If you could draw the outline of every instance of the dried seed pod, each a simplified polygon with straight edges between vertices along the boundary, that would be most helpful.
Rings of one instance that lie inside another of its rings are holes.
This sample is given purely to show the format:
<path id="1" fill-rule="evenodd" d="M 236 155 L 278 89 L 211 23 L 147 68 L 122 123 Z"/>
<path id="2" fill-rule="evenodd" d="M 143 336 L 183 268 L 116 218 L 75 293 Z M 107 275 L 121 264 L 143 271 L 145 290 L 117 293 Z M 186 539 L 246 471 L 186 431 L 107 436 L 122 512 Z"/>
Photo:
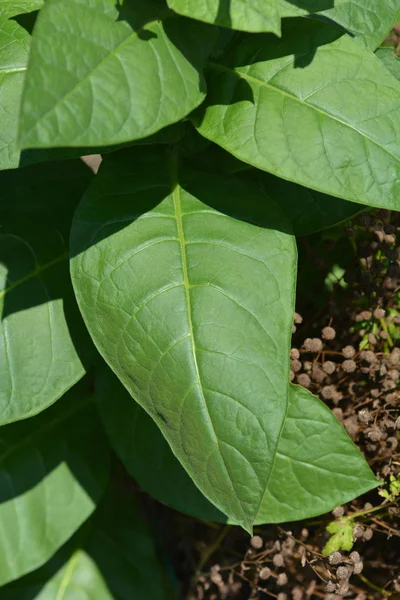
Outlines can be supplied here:
<path id="1" fill-rule="evenodd" d="M 330 385 L 331 386 L 324 386 L 321 391 L 322 397 L 327 400 L 332 399 L 333 396 L 335 392 L 336 391 L 334 386 Z"/>
<path id="2" fill-rule="evenodd" d="M 372 528 L 368 527 L 364 532 L 363 534 L 363 538 L 366 542 L 367 541 L 371 540 L 373 536 L 373 532 Z"/>
<path id="3" fill-rule="evenodd" d="M 373 442 L 377 442 L 381 440 L 382 438 L 382 432 L 377 428 L 376 428 L 369 431 L 368 430 L 367 437 Z"/>
<path id="4" fill-rule="evenodd" d="M 339 407 L 335 407 L 332 411 L 332 412 L 336 417 L 339 421 L 343 421 L 343 410 Z"/>
<path id="5" fill-rule="evenodd" d="M 369 311 L 365 310 L 367 311 L 362 311 L 361 314 L 362 319 L 367 321 L 371 319 L 372 315 L 371 311 Z"/>
<path id="6" fill-rule="evenodd" d="M 277 600 L 288 600 L 288 597 L 286 593 L 280 592 L 277 596 Z"/>
<path id="7" fill-rule="evenodd" d="M 337 588 L 337 593 L 339 596 L 347 594 L 347 593 L 349 590 L 349 581 L 345 579 L 344 579 L 340 581 Z"/>
<path id="8" fill-rule="evenodd" d="M 295 373 L 299 372 L 300 371 L 302 367 L 302 363 L 299 360 L 295 359 L 293 360 L 291 360 L 291 370 Z"/>
<path id="9" fill-rule="evenodd" d="M 336 368 L 336 364 L 334 362 L 330 361 L 327 361 L 322 365 L 323 371 L 329 375 L 330 375 L 334 373 Z"/>
<path id="10" fill-rule="evenodd" d="M 354 346 L 348 345 L 342 349 L 342 353 L 345 358 L 349 359 L 353 357 L 356 353 Z"/>
<path id="11" fill-rule="evenodd" d="M 297 376 L 297 380 L 298 384 L 306 388 L 307 388 L 310 386 L 311 382 L 310 378 L 307 374 L 303 373 Z"/>
<path id="12" fill-rule="evenodd" d="M 294 315 L 294 323 L 297 325 L 301 324 L 303 322 L 303 318 L 302 317 L 299 313 L 295 312 Z"/>
<path id="13" fill-rule="evenodd" d="M 358 419 L 361 423 L 365 424 L 369 423 L 372 419 L 372 416 L 369 410 L 367 409 L 361 409 L 358 413 Z"/>
<path id="14" fill-rule="evenodd" d="M 357 367 L 357 366 L 354 360 L 348 359 L 341 364 L 343 370 L 347 373 L 351 373 L 355 371 Z"/>
<path id="15" fill-rule="evenodd" d="M 322 341 L 318 338 L 307 338 L 304 342 L 304 346 L 307 351 L 316 353 L 321 351 L 323 349 L 323 345 Z"/>
<path id="16" fill-rule="evenodd" d="M 376 319 L 380 319 L 385 317 L 385 310 L 382 310 L 384 309 L 378 307 L 378 308 L 375 309 L 373 314 Z"/>
<path id="17" fill-rule="evenodd" d="M 322 334 L 323 339 L 329 340 L 333 340 L 336 336 L 336 332 L 335 329 L 329 326 L 324 328 L 323 327 Z"/>
<path id="18" fill-rule="evenodd" d="M 342 556 L 340 552 L 336 551 L 329 555 L 329 564 L 332 565 L 336 565 L 342 562 L 343 557 Z"/>
<path id="19" fill-rule="evenodd" d="M 298 349 L 296 348 L 291 348 L 290 353 L 290 357 L 292 360 L 296 360 L 300 358 L 300 353 Z"/>
<path id="20" fill-rule="evenodd" d="M 359 429 L 357 418 L 355 415 L 353 415 L 344 420 L 343 424 L 347 432 L 351 438 L 355 438 L 358 433 Z"/>
<path id="21" fill-rule="evenodd" d="M 260 572 L 259 575 L 260 579 L 265 580 L 269 579 L 271 575 L 271 569 L 267 567 L 263 567 Z"/>
<path id="22" fill-rule="evenodd" d="M 317 383 L 321 383 L 325 380 L 326 376 L 326 374 L 318 365 L 314 365 L 312 369 L 312 379 L 316 381 Z"/>
<path id="23" fill-rule="evenodd" d="M 256 535 L 252 537 L 250 541 L 251 546 L 255 549 L 261 549 L 263 546 L 263 540 L 260 536 Z"/>
<path id="24" fill-rule="evenodd" d="M 396 366 L 400 366 L 400 348 L 396 347 L 392 350 L 392 351 L 390 355 L 390 361 L 392 365 Z"/>
<path id="25" fill-rule="evenodd" d="M 274 555 L 273 559 L 273 563 L 275 567 L 283 567 L 285 563 L 283 555 L 281 553 L 277 553 L 279 554 Z"/>
<path id="26" fill-rule="evenodd" d="M 360 554 L 356 551 L 354 551 L 350 553 L 349 558 L 352 563 L 355 564 L 361 561 L 361 559 Z"/>
<path id="27" fill-rule="evenodd" d="M 374 352 L 370 350 L 366 350 L 368 351 L 363 351 L 360 355 L 362 359 L 371 364 L 375 362 L 377 359 L 377 358 Z"/>
<path id="28" fill-rule="evenodd" d="M 375 345 L 377 344 L 377 340 L 376 336 L 372 333 L 371 332 L 368 336 L 368 340 L 371 345 Z"/>
<path id="29" fill-rule="evenodd" d="M 344 515 L 345 511 L 344 507 L 343 506 L 339 506 L 332 510 L 332 514 L 335 518 L 339 518 Z M 335 563 L 330 563 L 333 564 Z"/>
<path id="30" fill-rule="evenodd" d="M 295 373 L 291 370 L 290 371 L 290 382 L 294 382 L 293 381 L 295 377 Z"/>
<path id="31" fill-rule="evenodd" d="M 276 582 L 278 586 L 283 586 L 287 584 L 288 582 L 288 578 L 286 573 L 283 572 L 279 574 Z"/>
<path id="32" fill-rule="evenodd" d="M 365 532 L 365 528 L 361 525 L 357 524 L 353 531 L 353 535 L 354 539 L 357 539 L 363 537 Z"/>
<path id="33" fill-rule="evenodd" d="M 331 579 L 327 584 L 325 588 L 325 590 L 327 593 L 331 593 L 335 592 L 336 588 L 336 585 Z"/>
<path id="34" fill-rule="evenodd" d="M 337 568 L 336 575 L 338 579 L 347 579 L 351 574 L 351 572 L 349 568 L 345 566 L 340 566 Z"/>
<path id="35" fill-rule="evenodd" d="M 386 441 L 387 446 L 392 450 L 394 450 L 397 448 L 398 444 L 399 443 L 397 438 L 393 436 L 389 437 L 388 437 Z"/>
<path id="36" fill-rule="evenodd" d="M 363 563 L 360 559 L 360 561 L 354 564 L 353 571 L 354 574 L 359 574 L 362 572 L 363 568 Z"/>
<path id="37" fill-rule="evenodd" d="M 301 587 L 297 586 L 295 586 L 292 590 L 292 599 L 295 600 L 302 600 L 304 595 L 303 589 Z"/>

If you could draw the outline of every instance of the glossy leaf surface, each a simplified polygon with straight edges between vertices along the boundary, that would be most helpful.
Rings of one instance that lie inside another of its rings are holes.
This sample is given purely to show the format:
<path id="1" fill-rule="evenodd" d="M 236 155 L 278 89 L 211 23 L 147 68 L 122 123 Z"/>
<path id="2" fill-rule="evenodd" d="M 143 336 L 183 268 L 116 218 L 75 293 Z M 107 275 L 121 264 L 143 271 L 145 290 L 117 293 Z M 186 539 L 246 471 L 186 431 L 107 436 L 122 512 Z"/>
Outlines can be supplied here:
<path id="1" fill-rule="evenodd" d="M 15 21 L 2 19 L 0 10 L 0 109 L 1 113 L 0 146 L 0 170 L 17 167 L 19 162 L 19 153 L 16 144 L 20 103 L 24 78 L 27 65 L 30 40 L 29 34 Z"/>
<path id="2" fill-rule="evenodd" d="M 306 19 L 302 23 L 289 19 L 282 42 L 269 35 L 245 35 L 236 45 L 216 61 L 209 62 L 207 107 L 196 117 L 200 134 L 220 145 L 240 159 L 254 166 L 316 190 L 362 204 L 395 209 L 400 207 L 400 153 L 398 139 L 400 128 L 400 83 L 388 76 L 387 70 L 375 56 L 354 40 L 327 25 Z"/>
<path id="3" fill-rule="evenodd" d="M 69 228 L 74 208 L 92 177 L 90 170 L 79 160 L 65 163 L 53 163 L 51 167 L 44 165 L 26 168 L 22 171 L 5 171 L 0 174 L 2 194 L 0 201 L 0 308 L 1 312 L 0 331 L 0 425 L 36 414 L 54 402 L 85 374 L 85 369 L 76 347 L 84 329 L 76 304 L 70 280 L 68 264 L 68 246 Z M 86 349 L 86 340 L 82 347 Z"/>
<path id="4" fill-rule="evenodd" d="M 288 360 L 295 284 L 296 250 L 289 223 L 275 203 L 266 199 L 253 183 L 193 172 L 180 172 L 152 148 L 147 154 L 142 150 L 113 157 L 103 166 L 76 214 L 72 234 L 72 277 L 79 305 L 90 333 L 102 355 L 137 401 L 153 416 L 172 446 L 175 454 L 206 496 L 240 524 L 250 530 L 270 475 L 277 442 L 287 404 Z"/>
<path id="5" fill-rule="evenodd" d="M 270 31 L 280 35 L 280 14 L 278 8 L 278 0 L 168 0 L 169 7 L 180 14 L 209 23 L 244 31 L 256 32 Z"/>
<path id="6" fill-rule="evenodd" d="M 256 524 L 282 522 L 309 518 L 328 511 L 376 487 L 378 483 L 361 454 L 330 410 L 319 400 L 305 389 L 298 386 L 290 386 L 288 412 L 278 446 L 275 463 L 262 503 L 255 520 Z M 202 519 L 220 521 L 227 521 L 227 517 L 215 508 L 200 492 L 176 459 L 155 423 L 137 404 L 133 403 L 129 395 L 110 371 L 102 370 L 96 375 L 95 394 L 99 402 L 100 414 L 113 447 L 128 470 L 142 488 L 160 501 L 175 509 Z"/>
<path id="7" fill-rule="evenodd" d="M 0 530 L 2 542 L 0 546 L 0 585 L 15 579 L 42 565 L 71 536 L 93 511 L 104 489 L 108 473 L 108 448 L 91 403 L 91 399 L 86 380 L 72 390 L 56 405 L 36 417 L 0 428 Z"/>
<path id="8" fill-rule="evenodd" d="M 124 497 L 120 494 L 109 494 L 97 512 L 57 554 L 42 568 L 18 581 L 9 585 L 2 589 L 2 600 L 76 600 L 80 599 L 101 600 L 140 600 L 148 598 L 155 600 L 172 600 L 175 596 L 166 578 L 157 556 L 154 542 L 137 505 L 134 497 Z"/>
<path id="9" fill-rule="evenodd" d="M 202 61 L 212 47 L 214 33 L 205 25 L 175 16 L 153 0 L 131 3 L 127 2 L 115 4 L 115 0 L 94 0 L 90 3 L 79 0 L 48 0 L 39 15 L 35 29 L 23 101 L 20 127 L 22 147 L 86 147 L 118 144 L 146 137 L 181 119 L 201 103 L 205 94 L 205 87 L 201 71 Z"/>

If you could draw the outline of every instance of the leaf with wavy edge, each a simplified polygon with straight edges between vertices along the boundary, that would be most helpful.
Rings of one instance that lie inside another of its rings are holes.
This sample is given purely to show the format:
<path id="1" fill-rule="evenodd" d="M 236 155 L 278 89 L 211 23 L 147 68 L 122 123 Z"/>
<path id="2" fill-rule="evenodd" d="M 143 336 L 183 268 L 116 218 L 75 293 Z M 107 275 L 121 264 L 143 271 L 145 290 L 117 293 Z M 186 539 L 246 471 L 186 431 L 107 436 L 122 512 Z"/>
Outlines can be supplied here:
<path id="1" fill-rule="evenodd" d="M 285 522 L 310 518 L 326 512 L 378 486 L 378 482 L 359 451 L 331 411 L 319 400 L 304 388 L 291 385 L 289 391 L 289 408 L 279 443 L 271 477 L 254 524 Z M 95 374 L 95 394 L 103 423 L 113 447 L 129 472 L 145 490 L 162 503 L 197 518 L 233 523 L 204 497 L 174 456 L 167 442 L 154 422 L 132 399 L 114 375 L 104 367 Z"/>
<path id="2" fill-rule="evenodd" d="M 199 132 L 245 162 L 284 178 L 319 191 L 362 204 L 391 209 L 400 209 L 400 85 L 376 57 L 353 39 L 324 24 L 305 18 L 302 23 L 292 19 L 286 24 L 282 42 L 269 35 L 243 36 L 233 48 L 213 62 L 208 63 L 208 94 L 205 108 L 200 110 L 196 120 Z"/>
<path id="3" fill-rule="evenodd" d="M 100 352 L 136 400 L 152 415 L 169 441 L 175 454 L 206 496 L 249 531 L 271 473 L 275 449 L 286 408 L 289 376 L 288 365 L 293 310 L 296 267 L 296 249 L 289 222 L 273 201 L 268 202 L 255 184 L 194 172 L 177 172 L 167 163 L 165 154 L 137 149 L 108 159 L 104 162 L 92 186 L 76 212 L 72 233 L 72 278 L 79 305 L 90 333 Z"/>

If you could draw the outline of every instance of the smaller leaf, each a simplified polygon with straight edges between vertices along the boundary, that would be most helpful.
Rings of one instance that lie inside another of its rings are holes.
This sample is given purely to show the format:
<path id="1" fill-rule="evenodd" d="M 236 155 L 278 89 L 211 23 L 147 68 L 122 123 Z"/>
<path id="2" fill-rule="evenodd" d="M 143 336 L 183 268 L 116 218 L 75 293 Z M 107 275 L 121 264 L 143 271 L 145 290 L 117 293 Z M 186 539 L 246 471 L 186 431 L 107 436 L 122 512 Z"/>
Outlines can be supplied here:
<path id="1" fill-rule="evenodd" d="M 32 12 L 38 10 L 43 6 L 44 0 L 2 0 L 0 6 L 0 19 L 5 18 L 9 18 L 21 14 Z"/>
<path id="2" fill-rule="evenodd" d="M 396 79 L 400 80 L 400 58 L 398 54 L 394 52 L 394 49 L 390 47 L 384 47 L 378 49 L 375 53 L 376 55 L 382 62 L 390 72 Z"/>
<path id="3" fill-rule="evenodd" d="M 0 585 L 16 579 L 42 565 L 71 536 L 93 511 L 104 490 L 108 475 L 108 448 L 91 403 L 92 399 L 89 389 L 89 383 L 86 379 L 71 390 L 60 402 L 37 417 L 0 428 L 0 531 L 3 542 L 0 546 Z"/>
<path id="4" fill-rule="evenodd" d="M 354 523 L 350 520 L 344 520 L 342 521 L 333 521 L 328 525 L 326 529 L 328 533 L 333 534 L 331 536 L 325 545 L 322 552 L 325 556 L 329 556 L 331 553 L 342 550 L 346 551 L 350 551 L 354 544 L 353 537 Z"/>

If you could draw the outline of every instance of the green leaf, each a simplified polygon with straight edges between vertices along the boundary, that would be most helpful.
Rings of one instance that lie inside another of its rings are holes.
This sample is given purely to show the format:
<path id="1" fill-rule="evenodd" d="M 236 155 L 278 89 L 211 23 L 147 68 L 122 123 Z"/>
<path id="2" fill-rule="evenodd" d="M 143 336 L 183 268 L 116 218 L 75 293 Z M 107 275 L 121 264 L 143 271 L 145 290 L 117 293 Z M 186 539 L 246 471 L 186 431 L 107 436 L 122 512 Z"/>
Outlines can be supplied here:
<path id="1" fill-rule="evenodd" d="M 375 54 L 383 63 L 390 72 L 396 79 L 400 80 L 400 58 L 394 51 L 393 47 L 384 47 L 378 49 Z"/>
<path id="2" fill-rule="evenodd" d="M 296 236 L 309 235 L 318 231 L 323 230 L 348 220 L 352 218 L 367 208 L 359 204 L 336 198 L 268 174 L 261 174 L 260 181 L 266 194 L 275 200 L 283 209 L 292 223 L 293 230 Z"/>
<path id="3" fill-rule="evenodd" d="M 156 553 L 155 544 L 139 510 L 135 497 L 109 493 L 95 514 L 59 552 L 45 565 L 37 571 L 1 589 L 2 600 L 77 600 L 83 598 L 98 600 L 140 600 L 147 598 L 154 600 L 172 600 L 175 596 L 166 578 Z"/>
<path id="4" fill-rule="evenodd" d="M 271 471 L 276 446 L 287 403 L 288 367 L 295 284 L 296 250 L 289 223 L 274 202 L 268 201 L 253 183 L 189 171 L 175 172 L 175 165 L 153 149 L 112 155 L 104 164 L 76 213 L 72 234 L 72 277 L 79 305 L 90 333 L 100 352 L 138 402 L 153 416 L 173 448 L 174 452 L 204 494 L 222 510 L 250 531 Z"/>
<path id="5" fill-rule="evenodd" d="M 213 24 L 234 29 L 252 32 L 257 32 L 270 31 L 280 36 L 281 30 L 281 23 L 280 14 L 278 8 L 278 0 L 167 0 L 169 7 L 179 14 Z"/>
<path id="6" fill-rule="evenodd" d="M 318 12 L 334 21 L 356 36 L 368 48 L 375 50 L 389 33 L 400 10 L 400 0 L 334 0 L 302 0 L 294 3 L 290 0 L 279 0 L 281 16 L 286 17 L 299 16 L 311 13 Z"/>
<path id="7" fill-rule="evenodd" d="M 77 308 L 70 280 L 68 265 L 68 241 L 70 224 L 74 208 L 92 177 L 90 170 L 79 160 L 65 163 L 54 163 L 50 168 L 46 165 L 27 168 L 22 171 L 5 171 L 0 174 L 1 197 L 0 202 L 0 372 L 0 425 L 34 415 L 54 402 L 84 375 L 87 345 L 80 343 L 84 334 L 84 327 Z"/>
<path id="8" fill-rule="evenodd" d="M 199 132 L 247 163 L 310 188 L 358 203 L 385 208 L 400 209 L 400 148 L 396 137 L 400 127 L 400 86 L 377 58 L 354 40 L 327 25 L 309 19 L 288 21 L 282 41 L 268 35 L 245 35 L 236 45 L 216 61 L 208 63 L 208 93 L 206 106 L 197 117 Z"/>
<path id="9" fill-rule="evenodd" d="M 23 100 L 20 128 L 21 147 L 88 147 L 118 144 L 146 137 L 181 119 L 201 103 L 205 95 L 204 81 L 200 70 L 203 60 L 212 49 L 215 34 L 207 26 L 175 16 L 154 1 L 143 1 L 115 5 L 115 0 L 94 0 L 89 3 L 78 0 L 48 0 L 40 13 L 35 28 Z"/>
<path id="10" fill-rule="evenodd" d="M 330 511 L 336 506 L 345 503 L 379 485 L 361 454 L 330 410 L 319 400 L 305 389 L 298 386 L 290 386 L 288 411 L 276 455 L 276 459 L 262 503 L 255 520 L 255 524 L 284 522 L 309 518 Z M 138 482 L 140 486 L 158 500 L 175 509 L 201 519 L 234 522 L 219 511 L 204 497 L 174 456 L 167 442 L 154 422 L 133 400 L 110 371 L 103 369 L 96 373 L 95 384 L 95 395 L 98 402 L 101 417 L 113 447 L 129 472 Z"/>
<path id="11" fill-rule="evenodd" d="M 208 144 L 207 148 L 189 158 L 189 162 L 193 166 L 209 172 L 245 177 L 259 183 L 266 195 L 280 205 L 291 222 L 294 234 L 298 236 L 309 235 L 318 231 L 334 226 L 351 218 L 363 211 L 366 207 L 321 193 L 280 178 L 251 167 L 246 163 L 238 160 L 214 144 Z M 186 135 L 181 146 L 185 145 Z"/>
<path id="12" fill-rule="evenodd" d="M 32 12 L 38 10 L 43 6 L 44 0 L 1 0 L 0 9 L 0 19 L 12 17 L 17 15 Z"/>
<path id="13" fill-rule="evenodd" d="M 18 166 L 19 158 L 19 152 L 16 145 L 19 111 L 24 77 L 28 60 L 28 55 L 30 40 L 29 34 L 19 25 L 13 21 L 0 20 L 0 109 L 2 116 L 2 120 L 0 136 L 0 170 L 13 168 Z"/>
<path id="14" fill-rule="evenodd" d="M 74 533 L 93 511 L 104 489 L 108 474 L 108 448 L 91 403 L 92 397 L 88 390 L 88 381 L 83 381 L 54 406 L 37 417 L 0 428 L 0 528 L 2 542 L 0 546 L 0 585 L 13 580 L 43 565 L 65 541 Z"/>
<path id="15" fill-rule="evenodd" d="M 351 520 L 332 521 L 326 529 L 328 533 L 332 534 L 330 538 L 325 545 L 322 552 L 325 556 L 329 556 L 330 554 L 341 550 L 350 551 L 354 545 L 353 536 L 354 524 Z"/>

